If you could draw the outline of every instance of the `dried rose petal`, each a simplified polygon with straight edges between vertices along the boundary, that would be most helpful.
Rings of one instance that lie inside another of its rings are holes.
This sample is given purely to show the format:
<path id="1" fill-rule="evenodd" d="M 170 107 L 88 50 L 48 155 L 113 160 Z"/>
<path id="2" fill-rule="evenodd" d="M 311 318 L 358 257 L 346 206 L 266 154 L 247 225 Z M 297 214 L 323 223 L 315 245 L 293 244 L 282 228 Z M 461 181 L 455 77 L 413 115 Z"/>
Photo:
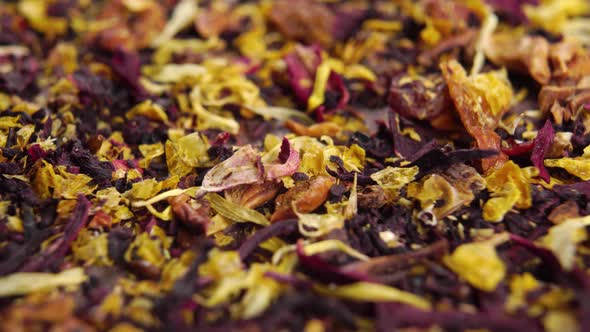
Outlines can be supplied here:
<path id="1" fill-rule="evenodd" d="M 549 184 L 550 180 L 550 175 L 545 167 L 543 162 L 547 153 L 549 150 L 554 139 L 555 133 L 550 121 L 546 121 L 544 126 L 539 130 L 537 136 L 534 141 L 534 146 L 531 155 L 531 160 L 534 166 L 536 166 L 539 170 L 539 177 Z"/>
<path id="2" fill-rule="evenodd" d="M 263 177 L 263 170 L 259 155 L 249 144 L 236 151 L 231 157 L 220 163 L 207 172 L 202 183 L 202 189 L 211 192 L 219 192 L 239 185 L 259 182 Z"/>
<path id="3" fill-rule="evenodd" d="M 264 178 L 267 180 L 271 180 L 278 179 L 285 176 L 289 176 L 296 172 L 299 166 L 300 160 L 298 151 L 293 148 L 288 139 L 284 138 L 282 142 L 281 149 L 279 156 L 279 160 L 282 163 L 276 163 L 264 164 Z"/>
<path id="4" fill-rule="evenodd" d="M 534 37 L 528 36 L 516 37 L 512 34 L 505 33 L 492 36 L 489 41 L 485 46 L 485 51 L 486 55 L 491 61 L 500 66 L 504 66 L 522 73 L 528 73 L 538 82 L 542 84 L 547 84 L 551 77 L 551 73 L 549 65 L 549 44 L 545 38 L 536 36 Z"/>
<path id="5" fill-rule="evenodd" d="M 260 155 L 249 145 L 243 147 L 236 151 L 233 156 L 212 168 L 205 176 L 202 183 L 202 190 L 212 192 L 219 192 L 239 185 L 257 183 L 261 183 L 266 180 L 273 180 L 293 174 L 299 166 L 299 153 L 294 149 L 286 138 L 282 142 L 279 159 L 284 159 L 282 163 L 274 163 L 262 164 Z"/>

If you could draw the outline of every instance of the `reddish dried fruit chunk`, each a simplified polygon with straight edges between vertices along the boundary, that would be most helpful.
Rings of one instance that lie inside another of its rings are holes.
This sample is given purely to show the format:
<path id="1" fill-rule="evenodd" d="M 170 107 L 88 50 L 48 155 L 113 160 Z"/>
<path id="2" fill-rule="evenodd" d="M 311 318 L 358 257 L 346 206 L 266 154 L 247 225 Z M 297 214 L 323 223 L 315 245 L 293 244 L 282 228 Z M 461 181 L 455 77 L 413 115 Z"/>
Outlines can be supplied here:
<path id="1" fill-rule="evenodd" d="M 275 207 L 275 211 L 271 217 L 271 222 L 274 222 L 290 218 L 297 216 L 296 215 L 292 207 L 294 206 L 298 213 L 306 213 L 311 212 L 322 205 L 326 201 L 331 187 L 335 182 L 332 178 L 324 176 L 319 176 L 305 181 L 299 182 L 285 193 L 277 197 Z"/>
<path id="2" fill-rule="evenodd" d="M 309 43 L 319 43 L 323 45 L 329 44 L 332 39 L 332 30 L 334 22 L 334 15 L 327 7 L 314 1 L 307 0 L 303 1 L 298 1 L 296 5 L 291 1 L 284 0 L 282 1 L 276 1 L 273 5 L 269 18 L 272 23 L 275 24 L 279 31 L 289 38 L 305 41 Z"/>
<path id="3" fill-rule="evenodd" d="M 441 63 L 441 69 L 457 111 L 464 126 L 468 133 L 474 138 L 479 149 L 489 149 L 501 151 L 501 139 L 494 131 L 500 118 L 509 107 L 512 97 L 512 90 L 506 78 L 496 72 L 491 72 L 477 75 L 473 77 L 468 77 L 463 67 L 456 60 Z M 500 166 L 509 159 L 501 152 L 499 154 L 482 160 L 482 167 L 484 172 L 492 168 Z"/>
<path id="4" fill-rule="evenodd" d="M 151 42 L 163 29 L 166 21 L 165 16 L 165 11 L 159 3 L 155 1 L 137 11 L 130 10 L 123 1 L 118 1 L 109 1 L 98 16 L 100 20 L 109 20 L 114 23 L 101 30 L 89 34 L 89 39 L 101 47 L 108 50 L 114 51 L 122 47 L 128 50 L 134 50 L 143 48 L 149 46 Z"/>
<path id="5" fill-rule="evenodd" d="M 549 44 L 545 38 L 536 36 L 531 36 L 515 37 L 513 33 L 495 34 L 489 41 L 485 47 L 486 56 L 494 63 L 522 73 L 528 73 L 538 82 L 542 84 L 547 84 L 551 78 L 551 74 L 549 64 Z"/>
<path id="6" fill-rule="evenodd" d="M 404 117 L 429 121 L 435 128 L 444 129 L 456 129 L 455 117 L 452 111 L 452 103 L 445 83 L 440 75 L 428 75 L 430 76 L 420 77 L 408 81 L 403 77 L 392 81 L 389 93 L 389 104 L 392 110 L 398 113 Z"/>
<path id="7" fill-rule="evenodd" d="M 282 186 L 280 182 L 268 182 L 264 182 L 264 183 L 248 185 L 244 185 L 232 188 L 225 191 L 225 198 L 231 201 L 239 204 L 251 209 L 254 209 L 269 201 L 275 197 Z"/>
<path id="8" fill-rule="evenodd" d="M 169 200 L 174 216 L 184 224 L 192 228 L 196 228 L 204 232 L 205 232 L 210 220 L 209 213 L 210 207 L 207 201 L 203 200 L 196 200 L 185 194 L 180 195 L 169 199 Z"/>

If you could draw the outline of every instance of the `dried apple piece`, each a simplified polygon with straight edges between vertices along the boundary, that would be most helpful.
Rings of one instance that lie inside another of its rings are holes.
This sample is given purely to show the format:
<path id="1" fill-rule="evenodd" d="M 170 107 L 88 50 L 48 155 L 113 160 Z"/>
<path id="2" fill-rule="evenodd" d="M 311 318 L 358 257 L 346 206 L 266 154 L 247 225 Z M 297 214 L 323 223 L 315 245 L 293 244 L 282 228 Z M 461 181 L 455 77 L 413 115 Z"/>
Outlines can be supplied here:
<path id="1" fill-rule="evenodd" d="M 298 183 L 284 194 L 280 195 L 276 198 L 275 211 L 271 217 L 271 222 L 275 222 L 296 216 L 294 208 L 300 213 L 307 213 L 313 211 L 324 203 L 328 197 L 329 190 L 334 183 L 332 178 L 324 176 L 319 176 L 314 178 L 304 181 Z"/>
<path id="2" fill-rule="evenodd" d="M 504 71 L 495 71 L 468 77 L 462 66 L 455 60 L 450 61 L 441 63 L 441 68 L 451 96 L 461 120 L 467 131 L 475 140 L 478 149 L 491 149 L 500 151 L 499 154 L 482 160 L 482 167 L 484 171 L 500 166 L 509 159 L 501 150 L 501 137 L 494 131 L 501 117 L 509 108 L 512 98 L 512 89 Z"/>

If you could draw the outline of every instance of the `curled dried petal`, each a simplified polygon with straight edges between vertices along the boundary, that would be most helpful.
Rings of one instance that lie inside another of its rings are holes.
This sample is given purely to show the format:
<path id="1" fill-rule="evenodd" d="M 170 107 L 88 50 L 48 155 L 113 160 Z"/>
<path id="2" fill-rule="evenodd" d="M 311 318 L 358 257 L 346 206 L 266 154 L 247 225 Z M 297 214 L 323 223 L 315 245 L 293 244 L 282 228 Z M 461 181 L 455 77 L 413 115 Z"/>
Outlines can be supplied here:
<path id="1" fill-rule="evenodd" d="M 550 176 L 548 172 L 543 163 L 545 156 L 550 148 L 554 138 L 555 134 L 554 130 L 550 121 L 546 121 L 545 125 L 540 129 L 534 141 L 534 145 L 531 156 L 531 160 L 534 166 L 536 166 L 539 170 L 539 177 L 549 184 L 550 181 Z"/>
<path id="2" fill-rule="evenodd" d="M 280 178 L 285 176 L 289 176 L 296 172 L 299 166 L 300 162 L 299 153 L 290 143 L 285 137 L 282 142 L 281 149 L 278 157 L 281 163 L 274 163 L 264 164 L 264 177 L 268 180 L 272 180 Z"/>
<path id="3" fill-rule="evenodd" d="M 261 157 L 250 145 L 245 146 L 239 149 L 229 158 L 211 169 L 205 176 L 202 183 L 202 190 L 212 192 L 219 192 L 239 185 L 257 183 L 261 183 L 266 180 L 274 180 L 295 173 L 299 166 L 299 154 L 285 137 L 282 143 L 279 155 L 279 160 L 283 163 L 274 163 L 262 164 Z"/>
<path id="4" fill-rule="evenodd" d="M 251 145 L 246 145 L 238 150 L 229 158 L 213 167 L 205 176 L 202 183 L 202 189 L 211 192 L 217 192 L 234 187 L 238 185 L 254 183 L 260 181 L 263 177 L 263 170 L 258 153 L 253 149 Z"/>

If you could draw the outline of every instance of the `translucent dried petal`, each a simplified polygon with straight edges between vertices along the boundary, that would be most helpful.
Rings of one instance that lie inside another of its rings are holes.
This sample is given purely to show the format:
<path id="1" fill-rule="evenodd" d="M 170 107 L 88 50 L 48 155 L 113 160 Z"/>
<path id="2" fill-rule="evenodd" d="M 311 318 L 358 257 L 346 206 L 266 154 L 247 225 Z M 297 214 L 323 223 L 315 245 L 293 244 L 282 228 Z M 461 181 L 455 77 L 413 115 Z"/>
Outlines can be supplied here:
<path id="1" fill-rule="evenodd" d="M 573 268 L 575 261 L 575 255 L 577 244 L 586 239 L 586 234 L 585 227 L 590 225 L 590 216 L 570 219 L 550 228 L 548 234 L 540 240 L 541 242 L 552 250 L 554 254 L 558 259 L 564 269 L 570 270 Z"/>
<path id="2" fill-rule="evenodd" d="M 506 274 L 506 267 L 497 254 L 494 243 L 484 242 L 478 243 L 469 243 L 461 245 L 449 256 L 444 257 L 443 261 L 448 267 L 476 288 L 490 292 L 496 289 L 497 285 L 503 280 Z"/>
<path id="3" fill-rule="evenodd" d="M 18 295 L 22 295 L 38 291 L 47 290 L 51 290 L 62 286 L 79 285 L 88 279 L 82 268 L 76 267 L 56 274 L 50 273 L 33 273 L 35 272 L 18 273 L 12 274 L 4 277 L 0 277 L 0 298 Z"/>
<path id="4" fill-rule="evenodd" d="M 487 189 L 492 193 L 492 197 L 483 205 L 483 216 L 485 220 L 496 222 L 501 220 L 508 211 L 514 207 L 521 209 L 525 209 L 531 207 L 532 203 L 532 199 L 530 179 L 530 174 L 519 167 L 513 161 L 508 161 L 501 167 L 492 171 L 485 179 Z"/>
<path id="5" fill-rule="evenodd" d="M 419 168 L 415 166 L 407 168 L 408 167 L 392 167 L 388 166 L 382 170 L 371 175 L 371 179 L 378 183 L 388 194 L 391 198 L 395 198 L 399 196 L 399 190 L 409 183 L 413 181 L 419 172 Z"/>

